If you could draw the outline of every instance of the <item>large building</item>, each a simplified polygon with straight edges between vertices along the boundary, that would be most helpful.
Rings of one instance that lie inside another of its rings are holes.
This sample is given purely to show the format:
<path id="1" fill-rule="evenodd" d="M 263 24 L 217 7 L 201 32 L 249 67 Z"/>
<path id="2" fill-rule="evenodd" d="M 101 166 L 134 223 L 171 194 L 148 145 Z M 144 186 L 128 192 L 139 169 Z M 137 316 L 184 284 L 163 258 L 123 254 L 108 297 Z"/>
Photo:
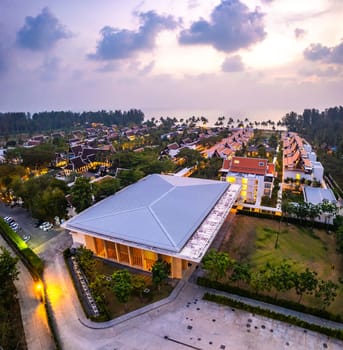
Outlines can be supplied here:
<path id="1" fill-rule="evenodd" d="M 263 196 L 271 196 L 275 174 L 274 164 L 268 163 L 267 159 L 258 158 L 236 157 L 232 157 L 229 159 L 224 160 L 220 171 L 227 182 L 233 184 L 237 184 L 241 186 L 241 190 L 239 198 L 239 201 L 243 203 L 256 204 L 257 199 Z"/>
<path id="2" fill-rule="evenodd" d="M 69 230 L 73 238 L 74 246 L 83 245 L 92 250 L 95 255 L 150 272 L 152 266 L 157 259 L 162 258 L 171 264 L 171 278 L 181 278 L 192 263 L 199 263 L 206 252 L 221 226 L 237 197 L 240 191 L 240 186 L 219 181 L 154 174 L 149 176 L 94 205 L 67 221 L 62 225 L 65 229 Z"/>
<path id="3" fill-rule="evenodd" d="M 317 159 L 316 153 L 312 149 L 311 145 L 304 139 L 299 136 L 297 133 L 286 132 L 282 134 L 283 148 L 283 168 L 284 166 L 283 175 L 284 179 L 291 178 L 297 180 L 302 179 L 321 182 L 323 181 L 324 169 L 321 163 Z"/>

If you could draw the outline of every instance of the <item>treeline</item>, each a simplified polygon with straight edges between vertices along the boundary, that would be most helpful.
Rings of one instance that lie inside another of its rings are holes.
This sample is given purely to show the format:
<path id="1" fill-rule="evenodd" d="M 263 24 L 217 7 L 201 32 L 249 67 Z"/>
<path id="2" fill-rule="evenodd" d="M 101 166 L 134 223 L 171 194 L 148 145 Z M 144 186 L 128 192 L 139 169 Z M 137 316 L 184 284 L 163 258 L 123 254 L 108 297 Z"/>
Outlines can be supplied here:
<path id="1" fill-rule="evenodd" d="M 316 109 L 305 109 L 301 115 L 294 112 L 287 113 L 282 120 L 285 125 L 288 129 L 290 131 L 298 132 L 313 144 L 320 146 L 333 146 L 337 147 L 337 151 L 341 154 L 343 153 L 343 106 L 327 108 L 323 112 Z"/>
<path id="2" fill-rule="evenodd" d="M 84 126 L 91 123 L 102 123 L 108 126 L 115 124 L 119 126 L 127 126 L 131 124 L 140 125 L 144 119 L 144 113 L 138 109 L 131 109 L 127 111 L 115 110 L 117 111 L 107 111 L 103 110 L 94 112 L 91 111 L 79 113 L 68 111 L 55 111 L 34 113 L 32 116 L 30 113 L 16 112 L 0 113 L 0 135 L 4 136 L 21 133 L 28 133 L 69 129 L 73 127 Z"/>

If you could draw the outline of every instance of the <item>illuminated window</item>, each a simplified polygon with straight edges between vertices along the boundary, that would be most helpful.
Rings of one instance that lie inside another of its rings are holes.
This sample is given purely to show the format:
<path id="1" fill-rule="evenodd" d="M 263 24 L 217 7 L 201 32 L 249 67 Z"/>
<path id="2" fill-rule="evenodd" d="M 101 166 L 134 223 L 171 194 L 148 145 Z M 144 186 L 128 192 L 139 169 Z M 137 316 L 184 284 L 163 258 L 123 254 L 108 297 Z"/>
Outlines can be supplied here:
<path id="1" fill-rule="evenodd" d="M 302 174 L 298 173 L 296 175 L 296 180 L 300 180 L 301 179 L 301 175 Z"/>
<path id="2" fill-rule="evenodd" d="M 242 190 L 247 190 L 247 185 L 242 185 Z"/>
<path id="3" fill-rule="evenodd" d="M 242 197 L 246 197 L 246 193 L 247 195 L 246 191 L 241 191 L 241 195 Z"/>
<path id="4" fill-rule="evenodd" d="M 239 164 L 241 162 L 238 160 L 234 160 L 234 164 Z"/>
<path id="5" fill-rule="evenodd" d="M 227 177 L 227 182 L 231 183 L 235 183 L 236 182 L 236 178 L 231 176 Z"/>
<path id="6" fill-rule="evenodd" d="M 248 179 L 246 178 L 242 178 L 242 184 L 247 184 L 248 183 Z"/>

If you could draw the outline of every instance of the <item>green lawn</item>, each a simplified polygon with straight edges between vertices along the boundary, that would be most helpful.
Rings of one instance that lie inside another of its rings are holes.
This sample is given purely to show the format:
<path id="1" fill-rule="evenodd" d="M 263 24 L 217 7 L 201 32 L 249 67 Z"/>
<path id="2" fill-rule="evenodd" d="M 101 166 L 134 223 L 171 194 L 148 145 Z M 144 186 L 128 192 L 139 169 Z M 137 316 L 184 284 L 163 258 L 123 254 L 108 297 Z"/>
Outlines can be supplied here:
<path id="1" fill-rule="evenodd" d="M 335 248 L 335 239 L 334 235 L 329 235 L 325 230 L 311 229 L 308 227 L 303 227 L 271 220 L 255 218 L 242 215 L 237 215 L 232 224 L 227 238 L 222 245 L 221 250 L 229 253 L 229 255 L 240 261 L 250 263 L 253 268 L 259 268 L 267 262 L 279 262 L 286 259 L 294 263 L 296 269 L 303 270 L 307 267 L 317 272 L 319 278 L 326 280 L 330 279 L 340 286 L 339 294 L 334 302 L 328 310 L 343 313 L 343 285 L 339 283 L 339 278 L 343 276 L 343 262 L 342 255 L 338 254 Z M 317 301 L 313 298 L 308 297 L 303 300 L 314 308 Z M 297 296 L 290 293 L 285 296 L 290 299 L 297 300 Z M 278 231 L 279 233 L 277 249 L 275 246 Z"/>

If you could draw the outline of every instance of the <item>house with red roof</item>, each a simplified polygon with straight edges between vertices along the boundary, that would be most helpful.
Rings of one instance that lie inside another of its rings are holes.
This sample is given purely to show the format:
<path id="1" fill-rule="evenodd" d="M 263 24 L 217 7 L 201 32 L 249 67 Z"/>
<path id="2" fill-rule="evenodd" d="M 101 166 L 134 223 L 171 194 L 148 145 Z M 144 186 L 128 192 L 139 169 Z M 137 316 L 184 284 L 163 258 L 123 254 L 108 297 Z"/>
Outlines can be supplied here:
<path id="1" fill-rule="evenodd" d="M 238 157 L 235 156 L 224 160 L 220 171 L 227 182 L 241 185 L 241 191 L 239 201 L 243 203 L 254 204 L 259 205 L 262 196 L 271 196 L 274 178 L 276 177 L 275 167 L 273 163 L 269 163 L 267 159 L 258 158 Z"/>

